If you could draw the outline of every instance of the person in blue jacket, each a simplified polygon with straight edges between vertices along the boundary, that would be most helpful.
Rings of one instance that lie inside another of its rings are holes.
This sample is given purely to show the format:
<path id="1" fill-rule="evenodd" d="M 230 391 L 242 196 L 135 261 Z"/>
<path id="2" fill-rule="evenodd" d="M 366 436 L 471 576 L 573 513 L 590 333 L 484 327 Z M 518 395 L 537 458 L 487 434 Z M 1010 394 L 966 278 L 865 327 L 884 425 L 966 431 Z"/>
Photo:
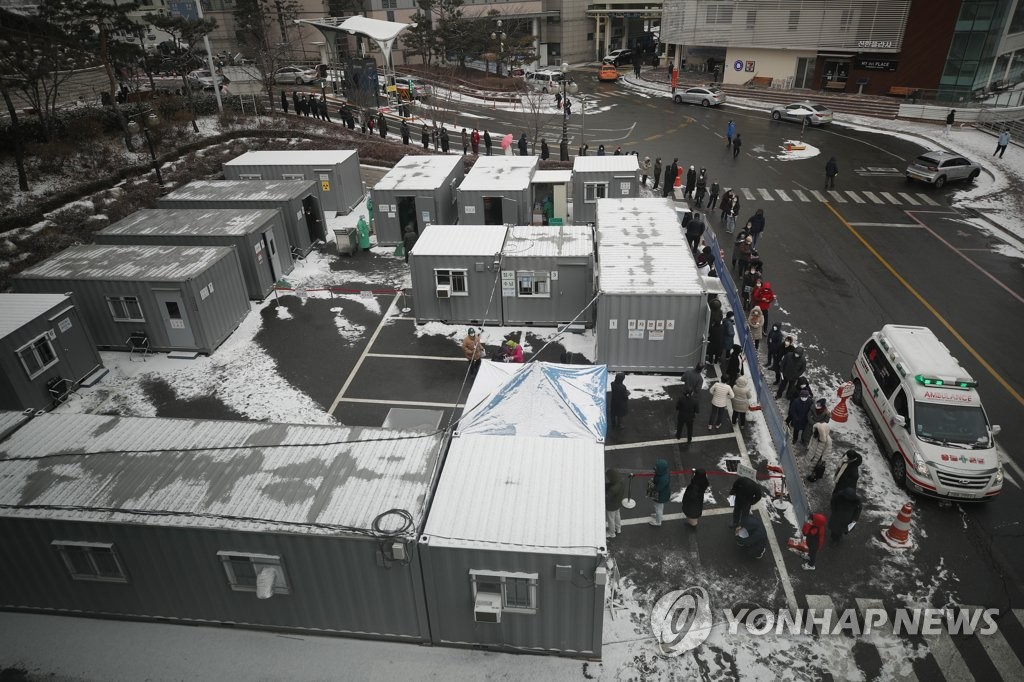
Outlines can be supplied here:
<path id="1" fill-rule="evenodd" d="M 764 526 L 759 517 L 755 515 L 747 515 L 736 530 L 736 541 L 738 546 L 742 548 L 745 554 L 752 559 L 759 559 L 765 554 L 767 547 L 767 534 Z"/>
<path id="2" fill-rule="evenodd" d="M 655 464 L 653 481 L 655 493 L 652 499 L 655 512 L 649 522 L 650 526 L 660 527 L 662 524 L 664 507 L 665 503 L 670 502 L 671 490 L 668 463 L 665 459 L 658 459 Z"/>
<path id="3" fill-rule="evenodd" d="M 726 136 L 727 142 L 727 146 L 732 146 L 733 140 L 736 130 L 736 125 L 733 120 L 729 120 L 727 125 Z"/>

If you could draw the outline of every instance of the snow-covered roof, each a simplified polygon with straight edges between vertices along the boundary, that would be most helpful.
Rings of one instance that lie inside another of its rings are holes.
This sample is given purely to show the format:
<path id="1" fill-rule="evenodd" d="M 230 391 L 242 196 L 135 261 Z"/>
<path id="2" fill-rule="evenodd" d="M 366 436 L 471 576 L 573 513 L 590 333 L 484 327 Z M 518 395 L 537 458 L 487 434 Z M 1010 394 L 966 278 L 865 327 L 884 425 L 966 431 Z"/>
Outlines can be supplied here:
<path id="1" fill-rule="evenodd" d="M 500 225 L 463 225 L 428 225 L 419 236 L 409 255 L 418 256 L 493 256 L 501 252 L 506 236 L 507 227 Z"/>
<path id="2" fill-rule="evenodd" d="M 197 180 L 189 183 L 163 197 L 160 201 L 195 200 L 238 201 L 286 201 L 316 192 L 313 180 Z"/>
<path id="3" fill-rule="evenodd" d="M 600 243 L 598 247 L 599 275 L 599 288 L 601 293 L 660 295 L 685 294 L 705 294 L 705 288 L 692 254 L 687 245 L 632 243 Z"/>
<path id="4" fill-rule="evenodd" d="M 70 303 L 70 297 L 66 294 L 6 293 L 0 293 L 0 338 L 4 338 L 62 303 Z"/>
<path id="5" fill-rule="evenodd" d="M 629 154 L 628 155 L 578 156 L 574 159 L 573 172 L 577 173 L 584 172 L 635 172 L 639 170 L 639 161 L 637 155 Z"/>
<path id="6" fill-rule="evenodd" d="M 614 243 L 633 244 L 641 243 L 649 245 L 662 244 L 686 244 L 685 237 L 672 201 L 668 199 L 654 198 L 621 198 L 619 199 L 599 199 L 597 203 L 597 241 L 599 245 Z"/>
<path id="7" fill-rule="evenodd" d="M 516 226 L 511 228 L 505 241 L 503 256 L 563 256 L 567 257 L 580 256 L 590 256 L 593 252 L 593 235 L 590 227 L 586 225 L 567 225 L 563 226 Z"/>
<path id="8" fill-rule="evenodd" d="M 73 279 L 146 281 L 161 280 L 178 281 L 197 276 L 219 260 L 233 255 L 233 248 L 218 246 L 174 246 L 81 245 L 71 247 L 18 274 L 14 278 L 39 279 Z"/>
<path id="9" fill-rule="evenodd" d="M 451 155 L 426 155 L 420 156 L 406 155 L 395 166 L 382 177 L 374 187 L 375 190 L 407 189 L 412 190 L 432 190 L 442 185 L 458 164 L 462 163 L 462 157 Z"/>
<path id="10" fill-rule="evenodd" d="M 412 538 L 423 517 L 439 459 L 440 435 L 412 434 L 368 428 L 199 420 L 164 419 L 73 414 L 48 414 L 34 418 L 0 444 L 0 515 L 10 517 L 233 529 L 242 531 L 323 534 L 368 531 L 377 517 L 391 508 L 408 510 L 414 522 L 403 534 Z M 399 528 L 396 515 L 381 520 L 384 531 Z"/>
<path id="11" fill-rule="evenodd" d="M 269 222 L 277 218 L 280 213 L 278 209 L 142 209 L 100 231 L 100 235 L 116 234 L 121 235 L 182 235 L 215 236 L 243 235 L 260 229 Z"/>
<path id="12" fill-rule="evenodd" d="M 424 531 L 430 546 L 593 556 L 605 551 L 604 506 L 604 451 L 601 442 L 586 439 L 465 435 L 452 440 Z"/>
<path id="13" fill-rule="evenodd" d="M 357 151 L 353 150 L 262 150 L 247 152 L 223 164 L 225 166 L 261 166 L 334 165 L 343 163 L 353 156 L 357 156 Z"/>
<path id="14" fill-rule="evenodd" d="M 458 435 L 533 436 L 588 439 L 603 441 L 607 431 L 606 410 L 607 366 L 588 366 L 533 362 L 526 364 L 514 364 L 483 361 L 466 401 L 467 406 L 457 428 Z"/>
<path id="15" fill-rule="evenodd" d="M 31 411 L 26 412 L 8 411 L 0 411 L 0 440 L 4 439 L 11 432 L 17 428 L 23 423 L 31 418 Z"/>
<path id="16" fill-rule="evenodd" d="M 522 190 L 528 188 L 539 163 L 539 157 L 533 156 L 512 156 L 498 155 L 480 157 L 459 186 L 459 190 L 477 191 L 484 190 Z"/>
<path id="17" fill-rule="evenodd" d="M 532 184 L 566 184 L 571 182 L 573 170 L 537 170 L 534 174 L 532 180 Z"/>
<path id="18" fill-rule="evenodd" d="M 384 41 L 393 40 L 406 28 L 412 25 L 369 18 L 361 16 L 351 16 L 337 27 L 348 32 L 366 35 L 372 39 Z"/>

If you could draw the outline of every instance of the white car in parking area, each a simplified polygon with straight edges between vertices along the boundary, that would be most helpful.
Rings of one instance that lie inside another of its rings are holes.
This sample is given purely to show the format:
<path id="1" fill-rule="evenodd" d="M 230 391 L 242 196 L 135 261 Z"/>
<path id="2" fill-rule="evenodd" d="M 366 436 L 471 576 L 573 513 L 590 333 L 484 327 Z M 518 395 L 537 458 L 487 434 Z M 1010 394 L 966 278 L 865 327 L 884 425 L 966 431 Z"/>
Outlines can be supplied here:
<path id="1" fill-rule="evenodd" d="M 319 77 L 318 69 L 295 66 L 286 66 L 277 70 L 274 75 L 274 82 L 279 83 L 300 85 L 314 83 Z"/>
<path id="2" fill-rule="evenodd" d="M 527 71 L 523 74 L 524 81 L 534 89 L 550 94 L 560 90 L 565 75 L 559 70 L 544 69 L 536 71 Z"/>
<path id="3" fill-rule="evenodd" d="M 686 103 L 691 104 L 697 104 L 706 107 L 717 106 L 726 101 L 726 95 L 716 87 L 710 86 L 701 86 L 699 87 L 692 87 L 679 90 L 672 95 L 673 101 L 678 104 Z"/>

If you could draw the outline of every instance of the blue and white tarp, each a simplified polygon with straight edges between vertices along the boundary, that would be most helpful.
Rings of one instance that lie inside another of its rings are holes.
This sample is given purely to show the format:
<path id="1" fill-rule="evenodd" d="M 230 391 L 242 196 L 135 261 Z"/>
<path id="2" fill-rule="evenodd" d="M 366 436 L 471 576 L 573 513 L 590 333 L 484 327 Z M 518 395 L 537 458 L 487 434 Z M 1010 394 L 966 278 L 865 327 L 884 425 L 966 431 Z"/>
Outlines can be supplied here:
<path id="1" fill-rule="evenodd" d="M 605 365 L 592 366 L 570 365 L 536 362 L 525 364 L 501 363 L 484 360 L 466 402 L 466 407 L 455 435 L 479 434 L 485 435 L 587 438 L 603 441 L 607 430 L 606 392 L 608 371 Z"/>

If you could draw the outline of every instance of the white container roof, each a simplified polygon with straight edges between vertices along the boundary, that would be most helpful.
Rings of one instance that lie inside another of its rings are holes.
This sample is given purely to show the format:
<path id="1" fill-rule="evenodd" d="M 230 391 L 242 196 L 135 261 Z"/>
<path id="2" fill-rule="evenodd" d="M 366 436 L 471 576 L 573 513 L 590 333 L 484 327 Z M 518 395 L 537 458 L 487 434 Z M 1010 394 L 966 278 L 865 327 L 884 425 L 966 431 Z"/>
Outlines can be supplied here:
<path id="1" fill-rule="evenodd" d="M 101 235 L 115 234 L 120 235 L 184 235 L 207 236 L 235 236 L 244 235 L 260 229 L 267 223 L 275 219 L 281 212 L 277 209 L 142 209 L 100 231 Z"/>
<path id="2" fill-rule="evenodd" d="M 533 156 L 512 156 L 498 155 L 480 157 L 459 186 L 459 190 L 476 191 L 495 191 L 508 190 L 515 191 L 528 189 L 539 162 L 539 157 Z"/>
<path id="3" fill-rule="evenodd" d="M 452 439 L 424 531 L 430 546 L 504 551 L 595 556 L 605 551 L 604 504 L 604 446 L 597 441 L 569 438 L 522 437 L 467 435 Z"/>
<path id="4" fill-rule="evenodd" d="M 314 180 L 197 180 L 189 183 L 163 197 L 163 199 L 171 201 L 176 200 L 258 201 L 288 201 L 308 194 L 314 187 Z"/>
<path id="5" fill-rule="evenodd" d="M 501 252 L 505 241 L 507 228 L 502 225 L 463 225 L 428 225 L 420 235 L 410 253 L 416 256 L 493 256 Z"/>
<path id="6" fill-rule="evenodd" d="M 397 164 L 380 179 L 373 189 L 382 191 L 399 189 L 414 190 L 432 190 L 441 187 L 457 165 L 462 163 L 462 157 L 451 155 L 426 155 L 420 156 L 406 155 Z"/>
<path id="7" fill-rule="evenodd" d="M 593 254 L 593 233 L 588 225 L 565 225 L 561 226 L 513 226 L 508 232 L 503 251 L 504 257 L 544 257 L 548 256 L 577 257 L 585 257 Z"/>
<path id="8" fill-rule="evenodd" d="M 639 160 L 636 155 L 629 154 L 617 156 L 613 155 L 597 156 L 593 155 L 587 156 L 577 156 L 574 161 L 573 172 L 577 173 L 584 172 L 635 172 L 639 170 Z"/>
<path id="9" fill-rule="evenodd" d="M 533 174 L 532 184 L 567 184 L 571 182 L 573 170 L 538 170 Z"/>
<path id="10" fill-rule="evenodd" d="M 350 158 L 357 155 L 356 150 L 264 150 L 260 151 L 250 151 L 222 164 L 226 166 L 290 166 L 335 165 L 343 163 Z"/>
<path id="11" fill-rule="evenodd" d="M 645 244 L 686 245 L 685 236 L 672 201 L 668 199 L 652 198 L 623 198 L 621 199 L 599 199 L 597 203 L 597 241 L 599 245 L 615 243 L 632 244 Z"/>
<path id="12" fill-rule="evenodd" d="M 159 280 L 178 281 L 198 276 L 219 260 L 233 255 L 232 247 L 216 246 L 179 246 L 82 245 L 71 247 L 18 274 L 15 278 L 75 279 L 96 280 L 149 281 Z"/>
<path id="13" fill-rule="evenodd" d="M 66 294 L 20 293 L 0 293 L 0 338 L 4 338 L 61 304 L 66 302 L 70 305 L 70 297 Z"/>
<path id="14" fill-rule="evenodd" d="M 34 418 L 0 444 L 0 515 L 7 517 L 221 529 L 257 532 L 293 532 L 322 535 L 367 534 L 377 516 L 390 509 L 408 510 L 414 523 L 401 534 L 412 539 L 425 514 L 430 488 L 439 463 L 440 435 L 410 434 L 379 429 L 242 422 L 119 417 L 77 414 L 48 414 Z M 380 520 L 383 531 L 399 529 L 398 517 L 390 515 Z"/>
<path id="15" fill-rule="evenodd" d="M 599 289 L 602 294 L 689 295 L 703 295 L 705 291 L 703 279 L 699 273 L 692 253 L 687 245 L 602 243 L 598 245 L 599 277 Z"/>

